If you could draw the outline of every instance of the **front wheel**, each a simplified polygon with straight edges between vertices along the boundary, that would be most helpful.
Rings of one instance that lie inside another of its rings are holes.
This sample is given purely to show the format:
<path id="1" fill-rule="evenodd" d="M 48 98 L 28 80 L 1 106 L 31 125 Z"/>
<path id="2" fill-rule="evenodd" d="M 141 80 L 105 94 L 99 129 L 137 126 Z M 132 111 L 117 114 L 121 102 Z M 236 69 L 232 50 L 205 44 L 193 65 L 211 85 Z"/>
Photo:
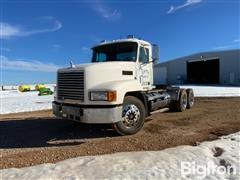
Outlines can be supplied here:
<path id="1" fill-rule="evenodd" d="M 122 112 L 122 120 L 118 122 L 113 124 L 113 128 L 121 135 L 129 135 L 137 133 L 143 126 L 145 120 L 145 116 L 146 114 L 144 105 L 143 105 L 142 101 L 135 97 L 131 96 L 126 96 L 124 99 L 123 107 Z"/>

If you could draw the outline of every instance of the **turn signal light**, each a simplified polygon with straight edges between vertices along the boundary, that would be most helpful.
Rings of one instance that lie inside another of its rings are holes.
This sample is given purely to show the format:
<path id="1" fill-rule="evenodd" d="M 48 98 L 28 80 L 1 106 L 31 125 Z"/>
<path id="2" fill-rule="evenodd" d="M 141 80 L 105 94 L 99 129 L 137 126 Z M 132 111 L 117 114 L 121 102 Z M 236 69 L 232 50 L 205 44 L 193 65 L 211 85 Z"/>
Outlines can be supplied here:
<path id="1" fill-rule="evenodd" d="M 117 95 L 116 91 L 108 91 L 107 94 L 107 100 L 110 101 L 116 101 L 117 97 Z"/>

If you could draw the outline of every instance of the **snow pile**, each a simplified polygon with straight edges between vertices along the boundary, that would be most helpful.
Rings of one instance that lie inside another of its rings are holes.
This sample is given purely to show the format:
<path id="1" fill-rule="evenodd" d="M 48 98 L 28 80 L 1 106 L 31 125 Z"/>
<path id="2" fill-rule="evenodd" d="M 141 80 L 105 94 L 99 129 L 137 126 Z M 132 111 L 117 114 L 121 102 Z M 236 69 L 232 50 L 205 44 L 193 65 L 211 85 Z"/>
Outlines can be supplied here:
<path id="1" fill-rule="evenodd" d="M 4 114 L 21 112 L 34 111 L 38 110 L 51 109 L 52 107 L 53 95 L 42 96 L 38 96 L 38 91 L 34 91 L 26 92 L 23 93 L 16 90 L 13 90 L 9 91 L 1 91 L 0 94 L 1 94 L 0 98 L 1 106 L 0 110 L 0 114 Z M 45 87 L 49 87 L 52 91 L 53 89 L 53 85 L 48 85 Z"/>
<path id="2" fill-rule="evenodd" d="M 38 92 L 26 92 L 22 93 L 16 90 L 12 90 L 10 91 L 0 91 L 1 96 L 0 98 L 1 104 L 0 111 L 1 109 L 0 114 L 4 114 L 20 112 L 33 111 L 48 109 L 51 109 L 51 103 L 53 100 L 53 95 L 45 96 L 37 96 Z M 192 88 L 196 97 L 223 97 L 240 96 L 240 87 L 228 87 L 206 86 L 194 86 L 180 85 L 181 88 Z M 47 84 L 46 86 L 51 88 L 53 91 L 53 84 Z M 34 88 L 34 86 L 31 87 Z"/>
<path id="3" fill-rule="evenodd" d="M 213 86 L 203 86 L 185 85 L 176 85 L 174 86 L 178 86 L 182 88 L 192 88 L 196 97 L 235 97 L 240 96 L 240 87 L 231 87 Z"/>
<path id="4" fill-rule="evenodd" d="M 151 179 L 231 179 L 240 179 L 240 132 L 236 133 L 211 142 L 205 142 L 196 147 L 188 146 L 181 146 L 160 151 L 118 153 L 109 155 L 93 156 L 80 157 L 59 162 L 55 164 L 46 164 L 18 169 L 13 168 L 1 170 L 2 179 L 73 179 Z"/>

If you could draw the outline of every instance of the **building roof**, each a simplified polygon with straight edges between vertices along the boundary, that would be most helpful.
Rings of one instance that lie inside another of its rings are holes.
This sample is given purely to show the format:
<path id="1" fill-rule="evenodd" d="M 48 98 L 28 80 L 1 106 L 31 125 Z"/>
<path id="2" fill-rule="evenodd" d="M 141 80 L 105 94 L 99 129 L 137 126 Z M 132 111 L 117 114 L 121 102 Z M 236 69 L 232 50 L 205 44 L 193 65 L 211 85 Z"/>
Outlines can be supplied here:
<path id="1" fill-rule="evenodd" d="M 197 59 L 197 58 L 205 60 L 203 59 L 206 58 L 210 58 L 214 56 L 217 57 L 218 54 L 227 53 L 239 53 L 239 61 L 240 59 L 240 49 L 231 49 L 229 50 L 222 50 L 212 51 L 208 51 L 200 52 L 189 55 L 184 56 L 177 58 L 169 60 L 164 61 L 159 63 L 154 66 L 156 66 L 160 65 L 164 63 L 167 63 L 180 60 L 185 59 L 189 59 L 189 60 L 193 59 Z"/>

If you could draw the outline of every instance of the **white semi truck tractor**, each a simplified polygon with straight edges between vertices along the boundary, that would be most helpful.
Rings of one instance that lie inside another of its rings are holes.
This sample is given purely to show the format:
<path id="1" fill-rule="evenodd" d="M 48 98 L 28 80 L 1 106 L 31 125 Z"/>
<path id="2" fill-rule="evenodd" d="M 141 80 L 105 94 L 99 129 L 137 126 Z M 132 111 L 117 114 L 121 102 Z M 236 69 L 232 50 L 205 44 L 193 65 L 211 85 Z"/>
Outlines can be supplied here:
<path id="1" fill-rule="evenodd" d="M 110 123 L 117 132 L 122 135 L 129 135 L 137 133 L 144 125 L 145 118 L 149 116 L 155 111 L 164 108 L 168 108 L 172 111 L 176 111 L 181 112 L 188 108 L 192 107 L 194 103 L 194 95 L 192 89 L 182 89 L 177 87 L 154 85 L 153 78 L 154 65 L 158 60 L 158 46 L 143 40 L 137 39 L 129 35 L 126 39 L 122 39 L 110 41 L 103 41 L 92 49 L 92 62 L 88 64 L 72 65 L 58 70 L 57 75 L 57 82 L 54 95 L 54 100 L 52 104 L 53 108 L 53 112 L 56 117 L 72 120 L 85 123 Z"/>

